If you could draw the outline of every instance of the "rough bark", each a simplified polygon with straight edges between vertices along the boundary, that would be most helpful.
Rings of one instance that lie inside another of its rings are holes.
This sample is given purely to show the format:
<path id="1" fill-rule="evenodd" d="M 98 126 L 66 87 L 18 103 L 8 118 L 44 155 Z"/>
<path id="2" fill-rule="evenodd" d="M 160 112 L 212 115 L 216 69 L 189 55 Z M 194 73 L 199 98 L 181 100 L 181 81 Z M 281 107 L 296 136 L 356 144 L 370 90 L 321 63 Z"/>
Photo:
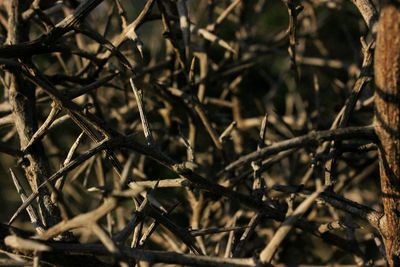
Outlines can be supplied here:
<path id="1" fill-rule="evenodd" d="M 387 260 L 390 266 L 400 266 L 400 176 L 400 73 L 400 9 L 397 5 L 388 3 L 383 6 L 379 22 L 378 29 L 375 56 L 375 67 L 376 99 L 375 97 L 376 110 L 375 114 L 376 120 L 375 130 L 379 138 L 381 147 L 380 152 L 380 173 L 383 202 L 387 223 L 388 231 L 384 236 Z"/>
<path id="2" fill-rule="evenodd" d="M 9 84 L 9 102 L 13 112 L 15 126 L 17 130 L 21 148 L 25 148 L 28 144 L 31 138 L 37 129 L 37 121 L 35 115 L 35 91 L 33 86 L 25 81 L 18 72 L 8 74 Z M 38 186 L 42 183 L 49 173 L 48 161 L 41 143 L 38 142 L 28 150 L 22 162 L 22 166 L 24 170 L 32 191 L 37 191 Z M 21 20 L 21 14 L 24 8 L 29 6 L 30 1 L 18 0 L 10 0 L 7 7 L 8 15 L 8 27 L 7 44 L 16 44 L 21 42 L 28 41 L 28 35 L 29 27 Z M 40 214 L 45 227 L 49 227 L 60 221 L 60 214 L 55 204 L 51 202 L 50 195 L 48 190 L 41 190 L 38 200 Z"/>

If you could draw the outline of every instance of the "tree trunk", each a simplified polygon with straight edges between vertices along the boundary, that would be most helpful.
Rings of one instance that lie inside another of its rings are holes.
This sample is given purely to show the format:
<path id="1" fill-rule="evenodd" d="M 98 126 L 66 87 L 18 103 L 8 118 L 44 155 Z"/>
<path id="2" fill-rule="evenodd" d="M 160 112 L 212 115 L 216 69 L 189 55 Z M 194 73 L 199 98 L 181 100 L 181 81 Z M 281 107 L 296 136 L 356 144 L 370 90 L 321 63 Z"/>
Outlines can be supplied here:
<path id="1" fill-rule="evenodd" d="M 28 143 L 37 129 L 37 122 L 35 114 L 35 89 L 30 83 L 26 82 L 20 74 L 16 72 L 8 74 L 9 84 L 9 102 L 12 109 L 15 124 L 20 142 L 21 149 L 25 148 Z M 27 152 L 23 161 L 22 166 L 24 168 L 25 174 L 31 187 L 32 191 L 37 191 L 39 186 L 49 174 L 49 165 L 41 143 L 37 142 Z M 7 40 L 8 44 L 16 44 L 21 42 L 28 41 L 29 27 L 22 21 L 21 14 L 24 8 L 29 7 L 31 1 L 21 0 L 10 0 L 7 7 L 8 19 L 8 33 Z M 52 203 L 49 192 L 46 188 L 40 192 L 38 201 L 39 207 L 39 211 L 42 218 L 42 222 L 45 228 L 50 227 L 60 221 L 60 212 L 54 203 Z"/>
<path id="2" fill-rule="evenodd" d="M 399 6 L 392 3 L 388 3 L 382 7 L 378 28 L 375 55 L 375 71 L 376 93 L 375 102 L 376 106 L 375 117 L 376 118 L 375 129 L 380 141 L 380 173 L 383 202 L 387 225 L 387 232 L 382 234 L 385 242 L 386 253 L 387 259 L 390 266 L 400 266 L 400 157 L 400 50 L 400 10 Z"/>

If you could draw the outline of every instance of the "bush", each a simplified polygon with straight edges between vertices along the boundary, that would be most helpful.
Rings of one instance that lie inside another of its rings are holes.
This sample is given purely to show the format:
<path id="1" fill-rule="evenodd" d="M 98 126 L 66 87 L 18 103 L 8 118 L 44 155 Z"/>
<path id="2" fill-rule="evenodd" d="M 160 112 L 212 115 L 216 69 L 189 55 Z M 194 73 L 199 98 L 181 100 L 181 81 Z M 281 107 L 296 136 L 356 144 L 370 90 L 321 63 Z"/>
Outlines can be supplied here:
<path id="1" fill-rule="evenodd" d="M 259 264 L 342 264 L 374 265 L 385 264 L 380 236 L 387 230 L 380 201 L 378 144 L 372 123 L 374 112 L 373 63 L 378 13 L 372 2 L 344 1 L 289 1 L 242 0 L 222 1 L 151 0 L 146 1 L 98 0 L 32 1 L 10 0 L 0 2 L 0 58 L 2 90 L 0 109 L 0 145 L 1 201 L 5 204 L 1 213 L 1 236 L 2 260 L 5 264 L 88 265 L 92 266 L 167 264 L 202 266 L 255 266 Z"/>

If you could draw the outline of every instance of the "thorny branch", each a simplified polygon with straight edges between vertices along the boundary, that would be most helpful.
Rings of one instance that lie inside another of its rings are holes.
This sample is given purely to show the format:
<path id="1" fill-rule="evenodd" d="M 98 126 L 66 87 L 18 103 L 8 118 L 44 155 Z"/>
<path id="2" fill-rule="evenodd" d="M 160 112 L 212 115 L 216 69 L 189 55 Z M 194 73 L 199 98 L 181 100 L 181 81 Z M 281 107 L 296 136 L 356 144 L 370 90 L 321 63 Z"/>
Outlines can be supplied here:
<path id="1" fill-rule="evenodd" d="M 372 122 L 374 96 L 369 83 L 374 77 L 372 65 L 378 22 L 378 8 L 370 1 L 303 1 L 289 0 L 277 3 L 262 0 L 240 1 L 149 0 L 145 1 L 95 0 L 75 1 L 12 0 L 0 2 L 0 170 L 6 180 L 19 197 L 0 196 L 11 203 L 0 216 L 8 225 L 0 224 L 1 260 L 9 264 L 116 266 L 145 266 L 158 263 L 197 266 L 254 266 L 291 263 L 286 256 L 295 248 L 300 252 L 295 264 L 322 262 L 326 264 L 345 262 L 352 256 L 356 265 L 380 264 L 385 261 L 372 241 L 377 234 L 384 240 L 391 236 L 386 217 L 379 207 L 377 188 L 371 181 L 377 174 L 377 151 L 380 147 Z M 319 258 L 321 242 L 328 244 L 331 252 L 325 259 Z M 32 226 L 31 231 L 20 230 L 28 220 Z M 367 227 L 353 227 L 358 219 Z M 335 16 L 344 13 L 339 24 Z M 390 95 L 388 101 L 397 100 L 396 95 Z M 357 17 L 346 15 L 357 11 Z"/>

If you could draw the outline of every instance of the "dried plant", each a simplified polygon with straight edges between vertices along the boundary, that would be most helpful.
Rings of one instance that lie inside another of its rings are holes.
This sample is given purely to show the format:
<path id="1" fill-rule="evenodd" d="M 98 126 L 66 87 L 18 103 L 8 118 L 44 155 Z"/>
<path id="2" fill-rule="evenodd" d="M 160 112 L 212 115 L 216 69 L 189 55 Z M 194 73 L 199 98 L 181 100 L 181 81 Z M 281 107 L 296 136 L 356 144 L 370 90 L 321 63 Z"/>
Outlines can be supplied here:
<path id="1" fill-rule="evenodd" d="M 117 0 L 8 0 L 0 2 L 0 160 L 2 211 L 0 229 L 1 265 L 26 266 L 144 266 L 169 264 L 192 266 L 288 266 L 303 264 L 338 266 L 342 264 L 365 266 L 389 265 L 398 267 L 400 254 L 398 189 L 400 158 L 399 72 L 400 68 L 400 8 L 391 2 L 379 4 L 368 0 L 303 1 L 227 0 L 222 1 L 156 0 L 139 1 Z"/>

